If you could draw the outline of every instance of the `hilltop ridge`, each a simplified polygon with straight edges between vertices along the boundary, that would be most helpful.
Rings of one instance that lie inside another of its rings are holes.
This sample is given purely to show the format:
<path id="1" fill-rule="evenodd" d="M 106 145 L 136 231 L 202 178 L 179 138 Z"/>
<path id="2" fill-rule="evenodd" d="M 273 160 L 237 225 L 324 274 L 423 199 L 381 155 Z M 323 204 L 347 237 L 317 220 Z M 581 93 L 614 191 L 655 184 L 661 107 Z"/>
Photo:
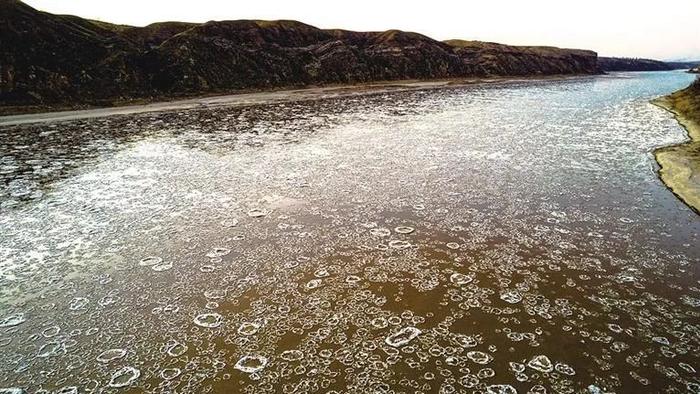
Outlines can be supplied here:
<path id="1" fill-rule="evenodd" d="M 597 54 L 593 51 L 538 47 L 522 47 L 454 40 L 442 42 L 417 33 L 392 30 L 381 32 L 358 32 L 336 29 L 323 30 L 301 22 L 285 20 L 273 21 L 250 20 L 212 21 L 200 24 L 179 22 L 162 22 L 143 27 L 125 26 L 38 11 L 18 0 L 1 0 L 0 7 L 3 21 L 0 26 L 0 107 L 75 105 L 110 105 L 116 102 L 259 89 L 414 79 L 435 79 L 498 76 L 513 76 L 599 73 Z"/>

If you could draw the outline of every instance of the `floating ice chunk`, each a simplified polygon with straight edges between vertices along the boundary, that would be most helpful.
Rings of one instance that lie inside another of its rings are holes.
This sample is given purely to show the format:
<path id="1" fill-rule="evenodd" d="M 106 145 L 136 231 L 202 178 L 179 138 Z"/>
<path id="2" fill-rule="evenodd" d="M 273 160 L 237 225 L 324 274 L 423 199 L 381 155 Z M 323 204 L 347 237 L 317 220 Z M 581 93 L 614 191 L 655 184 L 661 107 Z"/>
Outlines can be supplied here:
<path id="1" fill-rule="evenodd" d="M 453 273 L 450 277 L 450 281 L 454 284 L 459 286 L 467 284 L 473 281 L 473 279 L 471 276 L 459 273 Z"/>
<path id="2" fill-rule="evenodd" d="M 249 355 L 245 356 L 238 360 L 234 367 L 234 368 L 246 373 L 252 374 L 253 373 L 258 372 L 265 368 L 268 362 L 268 358 L 258 355 Z"/>
<path id="3" fill-rule="evenodd" d="M 24 389 L 20 388 L 0 388 L 0 394 L 26 394 L 26 392 Z"/>
<path id="4" fill-rule="evenodd" d="M 140 377 L 141 373 L 139 369 L 130 366 L 126 366 L 114 372 L 108 384 L 111 387 L 119 388 L 129 386 Z"/>
<path id="5" fill-rule="evenodd" d="M 522 297 L 519 292 L 513 289 L 509 289 L 504 292 L 500 295 L 500 298 L 504 301 L 512 304 L 516 304 L 522 300 Z"/>
<path id="6" fill-rule="evenodd" d="M 147 257 L 141 260 L 140 259 L 139 265 L 142 266 L 153 266 L 162 263 L 163 259 L 159 257 L 155 257 L 151 256 L 152 257 Z"/>
<path id="7" fill-rule="evenodd" d="M 223 320 L 223 318 L 220 314 L 216 313 L 202 313 L 204 314 L 197 315 L 194 319 L 194 323 L 199 326 L 207 328 L 215 328 L 220 326 Z"/>
<path id="8" fill-rule="evenodd" d="M 696 307 L 700 307 L 700 298 L 695 298 L 687 295 L 683 295 L 682 297 L 681 295 L 681 301 L 682 299 L 683 303 L 689 306 Z"/>
<path id="9" fill-rule="evenodd" d="M 172 357 L 178 357 L 182 355 L 187 352 L 188 346 L 180 342 L 175 340 L 170 340 L 165 346 L 165 350 L 168 355 Z"/>
<path id="10" fill-rule="evenodd" d="M 42 335 L 47 338 L 53 337 L 53 336 L 57 335 L 60 331 L 60 327 L 55 325 L 46 328 L 42 331 Z"/>
<path id="11" fill-rule="evenodd" d="M 456 242 L 450 242 L 445 245 L 450 249 L 455 250 L 460 248 L 460 244 Z"/>
<path id="12" fill-rule="evenodd" d="M 306 283 L 305 288 L 309 290 L 314 289 L 320 287 L 322 283 L 322 279 L 313 279 L 311 280 L 310 280 Z"/>
<path id="13" fill-rule="evenodd" d="M 166 368 L 161 371 L 160 376 L 165 380 L 171 380 L 175 378 L 181 374 L 181 370 L 178 368 Z"/>
<path id="14" fill-rule="evenodd" d="M 421 334 L 421 330 L 415 327 L 410 326 L 404 328 L 397 332 L 389 336 L 385 339 L 385 343 L 390 346 L 395 347 L 399 347 L 407 344 Z"/>
<path id="15" fill-rule="evenodd" d="M 479 379 L 476 375 L 470 374 L 468 374 L 461 377 L 458 382 L 463 386 L 467 388 L 474 388 L 480 383 Z"/>
<path id="16" fill-rule="evenodd" d="M 375 228 L 370 230 L 370 234 L 374 236 L 382 237 L 386 237 L 391 235 L 391 231 L 389 229 L 385 228 Z"/>
<path id="17" fill-rule="evenodd" d="M 287 350 L 283 352 L 282 352 L 280 356 L 283 360 L 288 361 L 296 361 L 300 360 L 304 357 L 303 352 L 302 352 L 298 350 Z"/>
<path id="18" fill-rule="evenodd" d="M 494 358 L 490 355 L 486 353 L 479 351 L 469 351 L 471 352 L 467 352 L 467 358 L 471 360 L 472 362 L 483 365 L 490 363 L 493 359 Z"/>
<path id="19" fill-rule="evenodd" d="M 592 394 L 604 394 L 604 391 L 597 386 L 595 385 L 589 385 L 587 388 L 588 392 Z"/>
<path id="20" fill-rule="evenodd" d="M 115 349 L 110 349 L 103 352 L 96 357 L 97 362 L 106 363 L 110 362 L 114 360 L 123 358 L 127 353 L 126 349 L 113 348 Z"/>
<path id="21" fill-rule="evenodd" d="M 570 366 L 566 364 L 562 363 L 557 363 L 555 366 L 555 370 L 560 373 L 571 376 L 575 375 L 575 370 Z"/>
<path id="22" fill-rule="evenodd" d="M 532 368 L 541 372 L 551 372 L 554 367 L 551 361 L 547 356 L 543 355 L 539 355 L 532 358 L 527 364 L 531 368 Z"/>
<path id="23" fill-rule="evenodd" d="M 78 394 L 79 392 L 78 388 L 75 386 L 66 386 L 68 387 L 64 387 L 59 390 L 55 391 L 55 394 Z"/>
<path id="24" fill-rule="evenodd" d="M 670 341 L 665 337 L 653 337 L 652 340 L 653 341 L 660 344 L 668 346 L 670 345 Z"/>
<path id="25" fill-rule="evenodd" d="M 457 334 L 455 337 L 455 341 L 460 345 L 463 347 L 468 348 L 474 347 L 478 345 L 478 341 L 475 337 L 462 334 Z"/>
<path id="26" fill-rule="evenodd" d="M 256 218 L 263 217 L 269 214 L 269 211 L 261 208 L 255 208 L 248 211 L 248 216 Z"/>
<path id="27" fill-rule="evenodd" d="M 11 327 L 16 326 L 25 322 L 26 320 L 24 313 L 15 313 L 17 314 L 10 315 L 0 320 L 0 328 Z"/>
<path id="28" fill-rule="evenodd" d="M 171 262 L 167 262 L 169 263 L 163 263 L 151 266 L 151 269 L 154 271 L 159 272 L 166 271 L 172 268 L 173 267 L 173 263 Z"/>
<path id="29" fill-rule="evenodd" d="M 388 320 L 383 317 L 376 317 L 371 320 L 370 323 L 372 326 L 378 329 L 382 329 L 387 327 L 388 325 Z"/>
<path id="30" fill-rule="evenodd" d="M 415 231 L 416 230 L 412 227 L 406 226 L 399 226 L 394 229 L 394 230 L 396 233 L 403 234 L 409 234 Z"/>
<path id="31" fill-rule="evenodd" d="M 245 322 L 241 324 L 241 325 L 238 329 L 239 334 L 248 336 L 256 334 L 260 328 L 260 324 L 255 323 L 251 322 Z"/>
<path id="32" fill-rule="evenodd" d="M 284 268 L 289 269 L 295 268 L 299 266 L 299 262 L 297 261 L 289 261 L 284 263 Z"/>
<path id="33" fill-rule="evenodd" d="M 503 384 L 504 385 L 493 385 L 487 386 L 487 394 L 517 394 L 517 390 L 512 386 Z"/>
<path id="34" fill-rule="evenodd" d="M 207 253 L 206 256 L 210 258 L 222 257 L 223 256 L 230 254 L 231 250 L 231 249 L 219 247 L 215 248 Z"/>
<path id="35" fill-rule="evenodd" d="M 635 276 L 630 273 L 619 273 L 617 277 L 619 282 L 623 283 L 627 283 L 634 282 L 638 279 Z"/>
<path id="36" fill-rule="evenodd" d="M 408 241 L 398 240 L 391 240 L 393 241 L 389 241 L 388 246 L 395 249 L 405 249 L 411 247 L 411 245 Z"/>
<path id="37" fill-rule="evenodd" d="M 222 226 L 227 227 L 235 227 L 237 226 L 239 222 L 238 219 L 232 218 L 230 219 L 228 219 L 221 222 Z"/>
<path id="38" fill-rule="evenodd" d="M 45 358 L 56 355 L 61 349 L 61 344 L 57 342 L 52 342 L 42 345 L 38 352 L 37 357 L 40 358 Z"/>
<path id="39" fill-rule="evenodd" d="M 325 268 L 320 268 L 314 272 L 314 276 L 318 278 L 322 278 L 327 277 L 330 275 L 329 271 Z"/>
<path id="40" fill-rule="evenodd" d="M 346 283 L 351 284 L 355 284 L 362 280 L 361 279 L 359 276 L 354 275 L 348 275 L 346 278 Z"/>
<path id="41" fill-rule="evenodd" d="M 74 311 L 84 309 L 87 305 L 89 303 L 89 299 L 82 297 L 77 297 L 72 299 L 69 305 L 69 309 Z"/>

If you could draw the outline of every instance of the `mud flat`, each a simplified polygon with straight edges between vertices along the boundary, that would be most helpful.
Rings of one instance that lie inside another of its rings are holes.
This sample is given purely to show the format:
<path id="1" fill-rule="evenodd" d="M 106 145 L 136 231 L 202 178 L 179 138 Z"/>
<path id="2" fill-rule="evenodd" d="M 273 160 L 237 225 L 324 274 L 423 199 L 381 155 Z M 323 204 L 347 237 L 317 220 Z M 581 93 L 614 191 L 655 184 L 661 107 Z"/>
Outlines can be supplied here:
<path id="1" fill-rule="evenodd" d="M 697 94 L 693 95 L 693 88 L 696 92 L 698 87 L 686 89 L 665 97 L 654 100 L 653 103 L 673 113 L 678 121 L 688 132 L 689 140 L 680 144 L 660 148 L 654 152 L 657 161 L 661 167 L 659 173 L 661 180 L 682 200 L 692 209 L 696 212 L 700 212 L 700 125 L 697 111 L 693 111 L 693 108 L 697 109 L 697 105 L 700 100 Z"/>

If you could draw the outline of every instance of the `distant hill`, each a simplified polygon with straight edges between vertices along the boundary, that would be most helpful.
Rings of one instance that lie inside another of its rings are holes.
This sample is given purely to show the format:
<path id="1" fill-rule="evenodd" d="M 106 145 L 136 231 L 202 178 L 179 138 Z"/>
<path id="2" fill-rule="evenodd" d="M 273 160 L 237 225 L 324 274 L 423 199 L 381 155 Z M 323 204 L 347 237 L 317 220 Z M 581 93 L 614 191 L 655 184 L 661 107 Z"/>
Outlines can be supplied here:
<path id="1" fill-rule="evenodd" d="M 158 23 L 143 27 L 132 27 L 40 12 L 17 0 L 0 0 L 0 107 L 71 105 L 81 104 L 106 105 L 123 101 L 254 89 L 409 79 L 454 78 L 477 76 L 576 74 L 598 73 L 596 52 L 542 47 L 517 47 L 497 44 L 463 41 L 440 42 L 419 34 L 394 30 L 383 32 L 357 32 L 342 30 L 323 30 L 295 21 L 262 21 L 248 20 L 209 22 L 202 24 L 171 22 Z"/>
<path id="2" fill-rule="evenodd" d="M 596 66 L 590 63 L 592 53 L 591 51 L 540 46 L 513 46 L 488 42 L 460 40 L 449 40 L 444 42 L 453 47 L 455 52 L 462 58 L 470 74 L 481 75 L 524 75 L 569 74 L 576 70 L 589 70 L 585 72 L 596 72 Z"/>
<path id="3" fill-rule="evenodd" d="M 700 60 L 696 61 L 694 61 L 666 62 L 665 63 L 672 67 L 674 69 L 689 69 L 696 68 L 700 66 Z"/>
<path id="4" fill-rule="evenodd" d="M 603 71 L 662 71 L 673 70 L 672 66 L 664 62 L 656 60 L 639 58 L 627 58 L 605 57 L 598 57 L 598 64 Z"/>
<path id="5" fill-rule="evenodd" d="M 598 57 L 598 63 L 602 71 L 608 71 L 612 72 L 619 71 L 664 71 L 682 69 L 689 69 L 695 67 L 700 66 L 700 61 L 666 62 L 657 60 L 640 58 Z"/>

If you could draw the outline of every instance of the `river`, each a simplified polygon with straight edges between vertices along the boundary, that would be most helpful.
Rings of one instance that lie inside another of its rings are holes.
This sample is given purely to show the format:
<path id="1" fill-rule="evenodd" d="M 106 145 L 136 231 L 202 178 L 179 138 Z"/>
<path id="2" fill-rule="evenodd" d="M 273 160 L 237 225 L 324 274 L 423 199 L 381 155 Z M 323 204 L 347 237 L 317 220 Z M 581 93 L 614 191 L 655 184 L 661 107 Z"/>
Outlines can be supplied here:
<path id="1" fill-rule="evenodd" d="M 671 115 L 648 101 L 688 85 L 693 76 L 680 72 L 615 74 L 554 81 L 527 81 L 369 94 L 233 107 L 201 107 L 0 127 L 0 389 L 0 393 L 149 392 L 196 393 L 458 393 L 581 393 L 700 392 L 700 217 L 676 198 L 658 179 L 652 149 L 684 140 L 686 134 Z"/>

